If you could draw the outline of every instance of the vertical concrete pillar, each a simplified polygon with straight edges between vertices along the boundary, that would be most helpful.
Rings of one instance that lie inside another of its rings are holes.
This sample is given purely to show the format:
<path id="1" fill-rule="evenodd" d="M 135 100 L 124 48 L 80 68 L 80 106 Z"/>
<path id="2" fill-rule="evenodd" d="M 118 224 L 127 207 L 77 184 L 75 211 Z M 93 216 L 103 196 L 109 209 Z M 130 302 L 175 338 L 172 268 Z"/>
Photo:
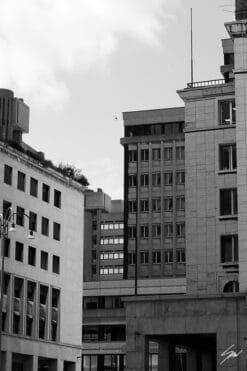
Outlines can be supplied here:
<path id="1" fill-rule="evenodd" d="M 169 342 L 167 341 L 159 341 L 159 346 L 158 365 L 158 371 L 169 371 L 170 361 L 169 346 Z"/>
<path id="2" fill-rule="evenodd" d="M 3 363 L 3 371 L 11 371 L 12 369 L 12 353 L 7 351 L 3 352 L 3 359 L 2 357 Z"/>
<path id="3" fill-rule="evenodd" d="M 187 347 L 186 362 L 186 369 L 190 371 L 197 371 L 197 366 L 198 352 L 196 348 L 192 347 Z"/>
<path id="4" fill-rule="evenodd" d="M 148 343 L 147 339 L 144 335 L 138 334 L 127 336 L 126 362 L 126 371 L 148 371 Z"/>

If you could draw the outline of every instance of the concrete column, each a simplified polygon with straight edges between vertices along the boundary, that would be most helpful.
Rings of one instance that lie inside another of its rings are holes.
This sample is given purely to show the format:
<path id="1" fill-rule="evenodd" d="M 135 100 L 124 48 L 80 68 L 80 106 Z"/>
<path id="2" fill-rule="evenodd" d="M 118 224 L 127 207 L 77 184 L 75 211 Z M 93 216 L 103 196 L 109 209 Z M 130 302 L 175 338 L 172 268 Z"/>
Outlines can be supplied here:
<path id="1" fill-rule="evenodd" d="M 192 347 L 188 347 L 187 349 L 186 360 L 186 369 L 190 371 L 197 371 L 197 364 L 198 352 L 196 348 Z"/>
<path id="2" fill-rule="evenodd" d="M 169 371 L 170 361 L 169 355 L 170 357 L 169 350 L 169 342 L 167 341 L 159 341 L 159 346 L 158 365 L 158 371 Z"/>
<path id="3" fill-rule="evenodd" d="M 12 353 L 7 351 L 1 353 L 3 353 L 3 359 L 2 357 L 3 363 L 3 371 L 8 371 L 12 370 Z"/>
<path id="4" fill-rule="evenodd" d="M 126 371 L 148 371 L 148 342 L 145 336 L 140 334 L 134 334 L 136 335 L 128 336 L 127 339 L 126 360 Z"/>

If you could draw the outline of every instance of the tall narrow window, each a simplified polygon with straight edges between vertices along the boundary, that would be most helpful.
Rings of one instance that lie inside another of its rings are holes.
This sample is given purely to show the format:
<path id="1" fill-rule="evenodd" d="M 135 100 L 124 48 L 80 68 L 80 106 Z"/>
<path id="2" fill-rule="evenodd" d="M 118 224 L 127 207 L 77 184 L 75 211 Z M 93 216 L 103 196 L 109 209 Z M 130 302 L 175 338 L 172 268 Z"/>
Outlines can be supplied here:
<path id="1" fill-rule="evenodd" d="M 137 160 L 137 150 L 129 150 L 128 153 L 129 162 L 136 162 Z"/>
<path id="2" fill-rule="evenodd" d="M 54 190 L 54 206 L 60 208 L 61 208 L 61 192 L 55 189 Z"/>
<path id="3" fill-rule="evenodd" d="M 148 264 L 149 260 L 149 252 L 147 251 L 142 251 L 144 252 L 140 252 L 140 258 L 141 264 Z"/>
<path id="4" fill-rule="evenodd" d="M 238 261 L 238 236 L 236 235 L 225 235 L 221 236 L 221 262 L 224 263 L 237 263 Z"/>
<path id="5" fill-rule="evenodd" d="M 26 175 L 23 173 L 19 171 L 18 170 L 17 181 L 17 188 L 22 191 L 25 191 L 25 187 Z"/>
<path id="6" fill-rule="evenodd" d="M 15 252 L 15 260 L 20 261 L 18 262 L 23 262 L 23 256 L 24 244 L 20 242 L 16 241 Z"/>
<path id="7" fill-rule="evenodd" d="M 237 163 L 236 148 L 236 144 L 231 144 L 227 145 L 221 145 L 220 148 L 220 159 L 219 157 L 220 163 L 220 170 L 233 170 L 237 168 Z"/>
<path id="8" fill-rule="evenodd" d="M 160 212 L 161 210 L 161 199 L 159 198 L 155 198 L 157 199 L 152 199 L 152 211 L 155 212 Z"/>
<path id="9" fill-rule="evenodd" d="M 42 234 L 46 236 L 50 235 L 49 234 L 49 219 L 48 219 L 44 217 L 42 217 L 41 222 L 41 234 Z"/>
<path id="10" fill-rule="evenodd" d="M 220 110 L 219 114 L 220 124 L 223 125 L 231 125 L 236 123 L 236 115 L 235 100 L 230 100 L 226 101 L 221 101 L 219 104 L 219 110 Z"/>
<path id="11" fill-rule="evenodd" d="M 164 173 L 164 184 L 167 185 L 172 185 L 173 181 L 173 173 L 171 172 L 168 172 Z"/>
<path id="12" fill-rule="evenodd" d="M 168 147 L 164 148 L 164 160 L 167 161 L 171 161 L 172 159 L 172 152 L 173 154 L 172 149 L 172 147 Z"/>
<path id="13" fill-rule="evenodd" d="M 29 216 L 29 229 L 32 231 L 37 231 L 37 214 L 33 212 L 30 211 Z"/>
<path id="14" fill-rule="evenodd" d="M 164 260 L 165 264 L 172 263 L 173 263 L 173 252 L 172 250 L 168 250 L 164 252 Z"/>
<path id="15" fill-rule="evenodd" d="M 177 223 L 176 225 L 176 229 L 177 237 L 180 238 L 184 238 L 185 236 L 185 223 Z"/>
<path id="16" fill-rule="evenodd" d="M 137 206 L 136 204 L 136 200 L 132 200 L 128 201 L 128 209 L 129 213 L 135 213 L 137 209 L 136 206 Z"/>
<path id="17" fill-rule="evenodd" d="M 136 226 L 129 226 L 128 229 L 128 237 L 131 238 L 135 238 L 136 236 Z"/>
<path id="18" fill-rule="evenodd" d="M 152 149 L 152 157 L 153 161 L 160 161 L 160 153 L 161 153 L 159 148 L 156 148 Z"/>
<path id="19" fill-rule="evenodd" d="M 144 187 L 149 185 L 149 174 L 141 174 L 141 186 L 142 186 Z"/>
<path id="20" fill-rule="evenodd" d="M 172 238 L 173 236 L 173 224 L 171 223 L 165 223 L 164 226 L 164 234 L 165 238 Z"/>
<path id="21" fill-rule="evenodd" d="M 129 175 L 128 178 L 128 186 L 131 187 L 136 187 L 137 183 L 137 176 L 135 175 Z"/>
<path id="22" fill-rule="evenodd" d="M 140 228 L 140 234 L 141 238 L 148 238 L 149 234 L 149 229 L 148 225 L 141 225 Z"/>
<path id="23" fill-rule="evenodd" d="M 169 198 L 165 198 L 164 201 L 164 211 L 172 211 L 173 207 L 173 198 L 171 197 L 167 197 Z"/>
<path id="24" fill-rule="evenodd" d="M 185 210 L 185 197 L 183 196 L 178 196 L 176 199 L 176 210 Z"/>
<path id="25" fill-rule="evenodd" d="M 160 251 L 156 251 L 152 253 L 152 256 L 153 264 L 160 264 L 161 262 L 161 253 Z"/>
<path id="26" fill-rule="evenodd" d="M 152 227 L 152 237 L 155 238 L 160 238 L 161 234 L 161 225 L 159 224 L 153 224 Z"/>
<path id="27" fill-rule="evenodd" d="M 128 253 L 128 264 L 130 265 L 134 265 L 136 262 L 136 256 L 134 252 L 130 252 L 132 253 Z"/>
<path id="28" fill-rule="evenodd" d="M 185 263 L 185 250 L 177 250 L 176 253 L 176 257 L 177 263 Z"/>
<path id="29" fill-rule="evenodd" d="M 30 180 L 30 195 L 34 196 L 35 197 L 39 196 L 38 195 L 38 180 L 31 177 Z"/>
<path id="30" fill-rule="evenodd" d="M 60 241 L 61 227 L 59 223 L 54 222 L 53 225 L 53 239 L 58 240 L 56 241 Z"/>
<path id="31" fill-rule="evenodd" d="M 60 257 L 55 255 L 53 255 L 52 269 L 53 273 L 59 274 L 60 272 Z"/>
<path id="32" fill-rule="evenodd" d="M 36 265 L 36 249 L 33 247 L 29 246 L 28 249 L 28 264 L 34 266 Z"/>
<path id="33" fill-rule="evenodd" d="M 12 185 L 12 175 L 13 171 L 12 167 L 8 166 L 9 165 L 4 165 L 4 183 L 9 184 L 7 185 Z"/>
<path id="34" fill-rule="evenodd" d="M 149 159 L 149 150 L 147 149 L 142 149 L 141 152 L 141 161 L 148 161 Z"/>
<path id="35" fill-rule="evenodd" d="M 41 251 L 40 260 L 40 268 L 44 270 L 48 270 L 48 253 L 44 251 Z"/>
<path id="36" fill-rule="evenodd" d="M 140 206 L 141 212 L 149 212 L 149 200 L 147 199 L 141 199 L 140 202 Z"/>
<path id="37" fill-rule="evenodd" d="M 17 206 L 16 213 L 16 224 L 20 226 L 24 226 L 24 215 L 25 211 L 24 208 Z"/>
<path id="38" fill-rule="evenodd" d="M 233 216 L 237 215 L 238 211 L 237 206 L 237 189 L 233 188 L 235 189 L 224 189 L 220 190 L 220 215 L 223 216 Z"/>
<path id="39" fill-rule="evenodd" d="M 177 171 L 176 174 L 176 184 L 184 184 L 185 182 L 185 172 L 183 171 Z"/>
<path id="40" fill-rule="evenodd" d="M 44 184 L 43 183 L 42 190 L 42 200 L 49 203 L 50 199 L 50 187 L 48 185 Z"/>
<path id="41" fill-rule="evenodd" d="M 152 176 L 152 185 L 155 186 L 160 186 L 161 182 L 161 177 L 160 173 L 153 173 Z"/>

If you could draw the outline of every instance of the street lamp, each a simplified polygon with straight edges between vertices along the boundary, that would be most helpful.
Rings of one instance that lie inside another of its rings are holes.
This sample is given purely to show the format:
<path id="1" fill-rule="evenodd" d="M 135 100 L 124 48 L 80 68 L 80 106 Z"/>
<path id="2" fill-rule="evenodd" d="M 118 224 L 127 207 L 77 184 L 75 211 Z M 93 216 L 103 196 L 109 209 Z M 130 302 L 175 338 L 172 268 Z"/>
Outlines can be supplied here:
<path id="1" fill-rule="evenodd" d="M 4 214 L 0 214 L 0 228 L 1 250 L 2 259 L 1 266 L 1 273 L 0 278 L 1 282 L 0 301 L 0 370 L 3 370 L 2 353 L 2 329 L 3 307 L 4 284 L 4 275 L 5 249 L 6 240 L 8 237 L 9 232 L 16 232 L 16 229 L 14 221 L 16 215 L 26 216 L 29 220 L 30 218 L 27 214 L 14 212 L 13 211 L 11 207 L 10 207 L 5 210 Z M 27 237 L 29 239 L 34 239 L 33 231 L 31 229 Z"/>

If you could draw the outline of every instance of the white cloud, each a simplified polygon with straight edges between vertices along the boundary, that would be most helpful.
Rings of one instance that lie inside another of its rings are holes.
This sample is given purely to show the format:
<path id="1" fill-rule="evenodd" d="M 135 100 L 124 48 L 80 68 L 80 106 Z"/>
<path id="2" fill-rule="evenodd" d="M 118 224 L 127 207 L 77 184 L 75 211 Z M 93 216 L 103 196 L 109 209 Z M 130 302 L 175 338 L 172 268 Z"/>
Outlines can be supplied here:
<path id="1" fill-rule="evenodd" d="M 150 45 L 158 45 L 159 35 L 171 16 L 167 6 L 174 6 L 174 0 L 21 0 L 0 0 L 0 86 L 14 89 L 23 96 L 29 96 L 30 103 L 41 106 L 61 106 L 69 95 L 65 79 L 61 77 L 64 73 L 80 73 L 95 65 L 102 64 L 117 48 L 121 37 L 125 36 Z M 176 4 L 180 0 L 175 0 Z"/>

